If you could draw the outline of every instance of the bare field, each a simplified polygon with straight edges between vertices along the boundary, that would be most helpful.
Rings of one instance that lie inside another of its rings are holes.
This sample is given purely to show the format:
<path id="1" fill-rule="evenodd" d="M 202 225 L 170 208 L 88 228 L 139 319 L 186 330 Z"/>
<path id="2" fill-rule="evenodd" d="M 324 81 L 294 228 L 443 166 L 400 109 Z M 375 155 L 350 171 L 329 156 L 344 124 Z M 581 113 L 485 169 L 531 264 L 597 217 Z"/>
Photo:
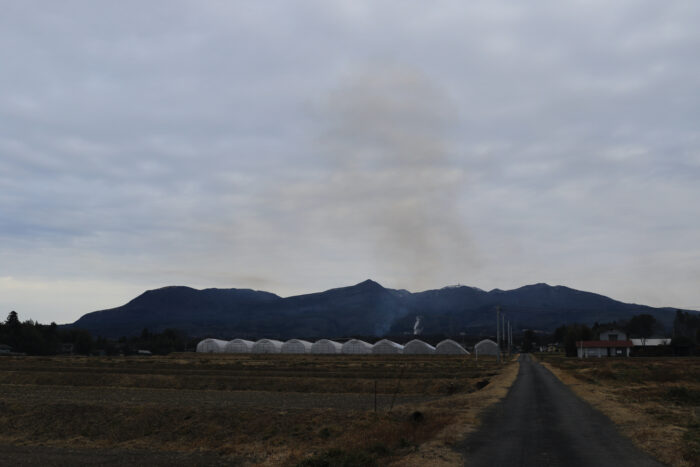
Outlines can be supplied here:
<path id="1" fill-rule="evenodd" d="M 470 423 L 477 424 L 475 410 L 497 400 L 514 378 L 513 365 L 502 366 L 491 360 L 446 356 L 373 356 L 214 355 L 176 354 L 166 357 L 0 357 L 0 455 L 21 465 L 26 458 L 38 462 L 45 451 L 47 458 L 60 459 L 88 458 L 119 466 L 121 459 L 137 456 L 154 465 L 230 463 L 244 465 L 321 465 L 325 462 L 387 465 L 415 453 L 431 443 L 449 447 L 450 440 L 441 435 L 451 423 L 464 423 L 465 409 L 470 409 Z M 504 378 L 503 369 L 508 367 L 510 379 Z"/>
<path id="2" fill-rule="evenodd" d="M 679 466 L 700 466 L 700 357 L 664 358 L 624 358 L 578 359 L 539 354 L 538 358 L 581 397 L 611 418 L 625 435 L 632 439 L 637 445 L 668 465 Z"/>

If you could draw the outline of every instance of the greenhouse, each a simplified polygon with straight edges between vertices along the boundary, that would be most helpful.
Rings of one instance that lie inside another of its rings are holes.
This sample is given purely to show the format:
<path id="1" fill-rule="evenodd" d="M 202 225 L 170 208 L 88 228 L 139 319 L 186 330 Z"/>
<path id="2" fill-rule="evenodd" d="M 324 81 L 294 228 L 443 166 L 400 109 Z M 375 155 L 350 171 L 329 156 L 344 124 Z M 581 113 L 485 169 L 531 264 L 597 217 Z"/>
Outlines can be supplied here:
<path id="1" fill-rule="evenodd" d="M 336 354 L 341 353 L 342 344 L 331 340 L 325 339 L 321 339 L 312 344 L 311 349 L 311 353 L 316 354 Z"/>
<path id="2" fill-rule="evenodd" d="M 499 348 L 497 343 L 489 339 L 484 339 L 476 344 L 474 348 L 474 352 L 477 356 L 480 355 L 490 355 L 497 356 L 499 353 Z"/>
<path id="3" fill-rule="evenodd" d="M 403 353 L 404 346 L 390 340 L 386 339 L 382 339 L 374 344 L 371 350 L 373 354 L 399 354 Z"/>
<path id="4" fill-rule="evenodd" d="M 431 345 L 423 341 L 416 339 L 410 341 L 404 345 L 403 354 L 418 354 L 423 355 L 430 354 L 434 354 L 436 349 Z"/>
<path id="5" fill-rule="evenodd" d="M 205 353 L 223 353 L 226 345 L 227 341 L 216 339 L 211 338 L 207 338 L 197 344 L 196 348 L 196 352 Z"/>
<path id="6" fill-rule="evenodd" d="M 269 339 L 260 339 L 253 344 L 251 351 L 253 353 L 263 354 L 272 353 L 281 353 L 282 342 L 277 340 Z"/>
<path id="7" fill-rule="evenodd" d="M 224 350 L 225 353 L 250 353 L 252 348 L 254 344 L 252 341 L 241 339 L 233 339 L 226 344 Z"/>
<path id="8" fill-rule="evenodd" d="M 446 339 L 437 344 L 435 351 L 436 354 L 447 355 L 458 355 L 469 354 L 469 352 L 456 342 L 450 339 Z"/>
<path id="9" fill-rule="evenodd" d="M 341 351 L 344 354 L 372 354 L 372 345 L 364 341 L 356 339 L 351 339 L 343 344 Z"/>
<path id="10" fill-rule="evenodd" d="M 303 340 L 295 339 L 291 339 L 282 344 L 281 349 L 281 353 L 290 354 L 301 354 L 310 353 L 312 345 L 310 342 Z"/>

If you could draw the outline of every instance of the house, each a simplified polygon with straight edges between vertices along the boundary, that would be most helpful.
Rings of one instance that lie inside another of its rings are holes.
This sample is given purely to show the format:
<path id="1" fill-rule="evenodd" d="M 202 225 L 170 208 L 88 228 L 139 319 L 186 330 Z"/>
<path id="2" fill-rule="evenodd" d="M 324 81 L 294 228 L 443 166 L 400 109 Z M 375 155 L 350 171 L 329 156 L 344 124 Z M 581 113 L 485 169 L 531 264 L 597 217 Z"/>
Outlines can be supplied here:
<path id="1" fill-rule="evenodd" d="M 633 346 L 632 341 L 628 340 L 625 332 L 614 329 L 601 332 L 599 340 L 593 341 L 577 341 L 576 343 L 578 358 L 603 357 L 630 356 L 630 350 Z"/>
<path id="2" fill-rule="evenodd" d="M 603 341 L 619 341 L 617 340 L 623 341 L 627 340 L 627 334 L 623 331 L 615 329 L 609 329 L 611 330 L 602 331 L 600 334 L 600 340 Z"/>

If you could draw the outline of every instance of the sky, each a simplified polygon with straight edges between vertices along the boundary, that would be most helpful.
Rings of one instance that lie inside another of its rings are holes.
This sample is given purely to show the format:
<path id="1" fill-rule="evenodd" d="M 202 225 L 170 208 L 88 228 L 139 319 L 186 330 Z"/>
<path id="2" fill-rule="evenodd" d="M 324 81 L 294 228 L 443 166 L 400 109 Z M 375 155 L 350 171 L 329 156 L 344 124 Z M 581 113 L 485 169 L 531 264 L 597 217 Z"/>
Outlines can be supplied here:
<path id="1" fill-rule="evenodd" d="M 457 284 L 506 289 L 541 282 L 600 293 L 625 302 L 700 309 L 700 3 L 692 1 L 329 1 L 0 1 L 0 287 L 0 320 L 11 311 L 42 322 L 72 322 L 86 312 L 120 306 L 148 289 L 171 285 L 265 290 L 287 296 L 354 284 L 370 278 L 387 287 L 417 291 Z"/>

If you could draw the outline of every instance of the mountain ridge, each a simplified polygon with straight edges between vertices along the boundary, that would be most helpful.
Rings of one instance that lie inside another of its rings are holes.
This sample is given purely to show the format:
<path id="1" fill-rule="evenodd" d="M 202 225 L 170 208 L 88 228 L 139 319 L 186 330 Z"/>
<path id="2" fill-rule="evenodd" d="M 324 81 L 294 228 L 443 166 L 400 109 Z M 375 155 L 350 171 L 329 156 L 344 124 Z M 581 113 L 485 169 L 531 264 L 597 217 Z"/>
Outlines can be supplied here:
<path id="1" fill-rule="evenodd" d="M 242 337 L 311 338 L 324 337 L 400 335 L 411 331 L 416 316 L 421 315 L 425 334 L 488 333 L 494 326 L 494 310 L 497 305 L 517 328 L 532 328 L 550 331 L 561 325 L 577 322 L 585 324 L 623 320 L 640 313 L 651 313 L 665 326 L 670 327 L 676 308 L 659 308 L 621 302 L 600 294 L 575 289 L 565 286 L 536 283 L 509 290 L 494 289 L 487 291 L 466 285 L 450 286 L 418 292 L 386 288 L 371 279 L 356 284 L 313 293 L 282 297 L 270 292 L 239 288 L 221 289 L 215 288 L 197 289 L 185 286 L 170 286 L 146 291 L 120 307 L 88 313 L 67 326 L 86 329 L 95 335 L 114 337 L 134 335 L 146 327 L 153 332 L 160 332 L 168 328 L 179 329 L 192 336 L 209 336 L 225 338 Z"/>

